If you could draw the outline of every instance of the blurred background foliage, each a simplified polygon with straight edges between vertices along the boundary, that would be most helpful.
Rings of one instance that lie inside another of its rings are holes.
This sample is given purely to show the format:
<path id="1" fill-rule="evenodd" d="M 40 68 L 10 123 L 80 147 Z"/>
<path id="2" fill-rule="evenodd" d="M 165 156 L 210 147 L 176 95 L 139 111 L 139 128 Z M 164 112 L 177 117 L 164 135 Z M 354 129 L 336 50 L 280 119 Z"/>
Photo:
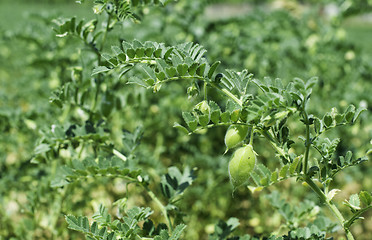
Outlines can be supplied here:
<path id="1" fill-rule="evenodd" d="M 141 23 L 133 23 L 127 19 L 110 33 L 107 46 L 119 44 L 118 39 L 163 42 L 169 45 L 192 41 L 205 46 L 208 51 L 205 55 L 210 62 L 221 60 L 220 70 L 226 68 L 236 70 L 247 69 L 257 78 L 281 78 L 285 83 L 297 76 L 305 80 L 314 76 L 319 76 L 319 83 L 313 91 L 309 113 L 320 116 L 335 106 L 342 113 L 349 104 L 369 109 L 354 126 L 329 133 L 330 137 L 341 137 L 341 142 L 337 150 L 339 155 L 344 155 L 348 149 L 361 158 L 372 145 L 372 47 L 369 43 L 372 35 L 371 1 L 364 0 L 352 1 L 343 0 L 305 1 L 284 0 L 252 1 L 182 0 L 170 4 L 163 8 L 141 8 Z M 34 148 L 41 131 L 48 130 L 53 123 L 64 121 L 65 116 L 49 102 L 50 94 L 71 77 L 73 67 L 92 59 L 89 52 L 75 38 L 59 38 L 55 36 L 53 19 L 60 17 L 95 18 L 90 0 L 81 5 L 65 0 L 12 1 L 2 0 L 0 4 L 0 230 L 0 239 L 78 239 L 78 234 L 67 230 L 62 216 L 68 212 L 90 215 L 101 202 L 108 205 L 129 192 L 128 205 L 153 206 L 150 200 L 134 187 L 124 190 L 120 180 L 103 179 L 99 184 L 93 181 L 82 182 L 78 192 L 71 187 L 56 189 L 49 186 L 59 163 L 33 164 Z M 292 229 L 272 203 L 271 198 L 279 198 L 274 189 L 281 189 L 280 197 L 295 205 L 306 199 L 318 203 L 317 198 L 307 189 L 287 181 L 264 191 L 269 194 L 252 193 L 245 189 L 238 190 L 233 195 L 227 172 L 229 153 L 223 156 L 224 148 L 223 140 L 226 129 L 222 128 L 211 129 L 198 135 L 186 136 L 172 128 L 174 122 L 182 122 L 181 111 L 187 111 L 201 99 L 197 97 L 187 98 L 186 84 L 176 83 L 163 87 L 159 93 L 154 94 L 136 86 L 122 84 L 114 91 L 122 106 L 110 116 L 111 129 L 134 131 L 140 125 L 144 133 L 133 163 L 154 179 L 160 178 L 169 166 L 191 167 L 196 170 L 197 178 L 177 207 L 186 213 L 183 219 L 187 226 L 184 239 L 205 239 L 215 231 L 214 225 L 220 220 L 227 221 L 231 216 L 241 220 L 236 235 L 247 233 L 262 236 L 275 232 L 281 234 Z M 363 189 L 370 191 L 372 186 L 372 166 L 371 161 L 338 175 L 336 188 L 341 188 L 343 192 L 335 197 L 340 201 Z M 351 229 L 359 239 L 367 239 L 372 233 L 372 215 L 370 211 L 365 216 L 365 220 Z M 273 152 L 264 140 L 256 139 L 255 150 L 260 154 L 260 160 L 275 167 Z M 294 121 L 290 124 L 292 136 L 300 136 L 304 131 Z M 122 145 L 120 137 L 111 132 L 113 144 Z M 299 219 L 296 226 L 304 226 L 307 222 L 303 219 Z M 218 96 L 212 93 L 210 98 L 219 103 Z M 153 218 L 160 221 L 161 215 L 155 213 Z M 159 190 L 159 186 L 154 184 L 153 188 Z"/>

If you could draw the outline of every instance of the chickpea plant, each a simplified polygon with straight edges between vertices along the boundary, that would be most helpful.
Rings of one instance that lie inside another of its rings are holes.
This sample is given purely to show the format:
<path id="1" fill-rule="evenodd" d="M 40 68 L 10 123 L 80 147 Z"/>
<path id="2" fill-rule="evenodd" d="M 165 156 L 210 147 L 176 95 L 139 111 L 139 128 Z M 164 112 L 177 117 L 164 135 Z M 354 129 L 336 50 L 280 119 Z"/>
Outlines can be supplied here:
<path id="1" fill-rule="evenodd" d="M 170 167 L 167 174 L 162 176 L 161 189 L 168 202 L 164 205 L 151 189 L 150 178 L 130 166 L 130 162 L 140 141 L 142 133 L 140 127 L 134 133 L 125 133 L 123 139 L 127 151 L 121 152 L 110 139 L 110 116 L 115 109 L 121 109 L 120 96 L 114 92 L 122 83 L 139 85 L 156 93 L 162 90 L 163 86 L 171 82 L 187 82 L 186 92 L 191 98 L 200 95 L 203 99 L 188 112 L 181 112 L 185 123 L 175 123 L 174 127 L 180 130 L 180 134 L 196 134 L 205 129 L 223 127 L 227 129 L 224 141 L 227 153 L 232 154 L 227 170 L 233 189 L 246 187 L 247 191 L 257 191 L 290 178 L 296 179 L 298 184 L 305 183 L 332 212 L 343 229 L 348 240 L 354 239 L 350 227 L 357 220 L 362 218 L 362 214 L 372 207 L 372 192 L 364 191 L 353 194 L 344 203 L 349 207 L 351 214 L 342 213 L 332 199 L 341 190 L 330 187 L 337 173 L 347 168 L 363 163 L 367 157 L 355 158 L 350 150 L 345 156 L 333 157 L 340 139 L 328 139 L 324 134 L 337 127 L 344 127 L 354 124 L 364 109 L 356 109 L 352 104 L 343 113 L 334 108 L 322 116 L 315 116 L 306 110 L 311 103 L 312 87 L 317 84 L 317 77 L 305 81 L 296 77 L 286 85 L 279 79 L 257 79 L 246 70 L 238 71 L 230 70 L 218 71 L 219 61 L 211 63 L 205 58 L 206 50 L 201 45 L 190 42 L 170 47 L 163 43 L 120 40 L 120 44 L 111 46 L 111 50 L 107 52 L 107 35 L 120 23 L 126 19 L 140 20 L 135 8 L 150 5 L 166 5 L 169 1 L 121 1 L 95 0 L 93 11 L 105 20 L 78 21 L 74 18 L 57 20 L 56 35 L 61 38 L 76 37 L 92 54 L 86 62 L 91 62 L 91 69 L 80 66 L 72 67 L 72 81 L 66 81 L 49 100 L 64 110 L 63 117 L 75 114 L 71 119 L 78 119 L 75 123 L 54 125 L 49 133 L 45 132 L 36 149 L 34 163 L 42 163 L 59 154 L 62 148 L 74 149 L 76 159 L 66 162 L 52 183 L 53 187 L 73 187 L 71 183 L 90 177 L 99 178 L 120 178 L 139 187 L 156 203 L 166 221 L 157 225 L 150 220 L 152 209 L 137 207 L 127 210 L 125 206 L 128 196 L 114 203 L 119 207 L 119 217 L 115 221 L 102 204 L 90 223 L 86 216 L 74 216 L 67 213 L 66 218 L 69 228 L 83 233 L 89 239 L 179 239 L 186 226 L 178 217 L 176 202 L 180 200 L 183 193 L 192 183 L 195 177 L 193 170 L 189 168 L 181 169 Z M 255 138 L 264 138 L 271 146 L 276 155 L 277 169 L 270 169 L 260 161 L 260 153 L 255 151 Z M 287 122 L 298 119 L 305 128 L 300 140 L 303 146 L 303 152 L 290 150 L 295 142 Z M 217 226 L 230 232 L 239 225 L 239 220 L 232 218 L 225 223 Z M 324 239 L 325 235 L 317 232 L 305 239 Z M 212 88 L 218 92 L 218 100 L 208 95 Z M 271 236 L 270 239 L 293 239 L 286 236 L 282 237 Z M 221 240 L 228 235 L 210 237 Z M 86 76 L 85 72 L 91 70 L 91 76 Z M 247 235 L 240 239 L 252 239 Z"/>

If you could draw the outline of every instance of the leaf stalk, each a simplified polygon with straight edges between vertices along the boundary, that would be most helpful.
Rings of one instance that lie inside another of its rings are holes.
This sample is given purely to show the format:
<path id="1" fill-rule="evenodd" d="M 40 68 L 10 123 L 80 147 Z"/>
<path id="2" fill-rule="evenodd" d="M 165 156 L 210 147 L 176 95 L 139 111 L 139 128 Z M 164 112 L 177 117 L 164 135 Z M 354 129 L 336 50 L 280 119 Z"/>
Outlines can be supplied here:
<path id="1" fill-rule="evenodd" d="M 152 199 L 158 206 L 159 207 L 161 212 L 166 220 L 166 224 L 169 232 L 172 232 L 173 230 L 172 222 L 171 221 L 168 215 L 167 209 L 166 208 L 156 196 L 149 188 L 141 184 L 147 192 L 148 194 Z"/>
<path id="2" fill-rule="evenodd" d="M 340 224 L 343 228 L 346 234 L 347 240 L 354 240 L 354 238 L 348 227 L 345 222 L 345 219 L 335 204 L 330 200 L 328 200 L 326 196 L 320 188 L 316 185 L 312 179 L 305 175 L 304 180 L 309 186 L 318 196 L 324 204 L 328 205 L 327 206 L 335 216 Z"/>
<path id="3" fill-rule="evenodd" d="M 306 126 L 306 133 L 305 148 L 305 152 L 303 162 L 303 172 L 305 175 L 307 174 L 309 157 L 309 153 L 311 144 L 310 133 L 310 124 L 309 120 L 308 115 L 305 109 L 305 102 L 304 100 L 302 112 L 303 111 L 304 122 Z"/>

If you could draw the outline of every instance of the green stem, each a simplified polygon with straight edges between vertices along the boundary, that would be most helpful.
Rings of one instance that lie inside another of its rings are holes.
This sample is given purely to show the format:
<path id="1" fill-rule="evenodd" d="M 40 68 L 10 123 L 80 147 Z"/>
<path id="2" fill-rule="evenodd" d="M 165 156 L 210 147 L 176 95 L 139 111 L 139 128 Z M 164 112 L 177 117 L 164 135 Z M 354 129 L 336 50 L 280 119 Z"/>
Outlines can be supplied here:
<path id="1" fill-rule="evenodd" d="M 153 238 L 143 237 L 142 237 L 137 234 L 136 237 L 136 239 L 143 240 L 153 240 Z"/>
<path id="2" fill-rule="evenodd" d="M 85 40 L 85 44 L 91 49 L 94 54 L 96 54 L 97 58 L 98 66 L 102 65 L 101 64 L 101 54 L 97 47 L 93 44 L 95 43 L 86 42 Z"/>
<path id="3" fill-rule="evenodd" d="M 211 86 L 219 90 L 234 101 L 235 101 L 241 108 L 243 104 L 242 101 L 229 91 L 228 89 L 224 88 L 221 87 L 213 83 L 209 83 Z M 185 79 L 185 80 L 192 79 L 197 79 L 206 82 L 206 80 L 204 77 L 190 76 L 182 76 L 180 77 L 175 77 L 169 78 L 165 80 L 161 81 L 161 83 L 164 83 L 172 81 L 180 80 Z"/>
<path id="4" fill-rule="evenodd" d="M 78 154 L 78 158 L 80 159 L 82 155 L 83 151 L 85 147 L 85 142 L 81 142 L 80 145 L 81 143 L 81 148 Z"/>
<path id="5" fill-rule="evenodd" d="M 133 58 L 122 63 L 122 64 L 126 65 L 124 64 L 136 64 L 141 63 L 153 65 L 156 64 L 156 60 L 160 59 L 160 58 L 144 57 L 140 58 Z"/>
<path id="6" fill-rule="evenodd" d="M 99 81 L 100 76 L 98 76 L 98 82 L 96 84 L 96 89 L 95 94 L 91 108 L 91 112 L 94 112 L 96 108 L 97 103 L 100 90 L 100 79 Z"/>
<path id="7" fill-rule="evenodd" d="M 253 139 L 254 131 L 254 127 L 252 126 L 250 134 L 250 138 L 249 145 L 253 145 Z"/>
<path id="8" fill-rule="evenodd" d="M 204 82 L 204 100 L 207 100 L 207 82 Z"/>
<path id="9" fill-rule="evenodd" d="M 310 127 L 309 118 L 306 112 L 305 107 L 304 105 L 303 108 L 304 121 L 306 125 L 306 134 L 305 149 L 305 153 L 303 165 L 304 174 L 307 174 L 307 171 L 309 159 L 310 148 L 311 144 L 310 139 Z"/>
<path id="10" fill-rule="evenodd" d="M 345 227 L 348 228 L 349 228 L 351 224 L 365 212 L 370 209 L 372 208 L 372 205 L 367 206 L 369 207 L 364 208 L 359 211 L 354 215 L 353 216 L 352 218 L 345 223 Z"/>
<path id="11" fill-rule="evenodd" d="M 226 95 L 236 102 L 241 108 L 242 106 L 242 101 L 239 99 L 233 94 L 228 90 L 226 88 L 222 88 L 218 86 L 217 85 L 217 89 L 218 89 L 224 93 Z"/>
<path id="12" fill-rule="evenodd" d="M 211 86 L 219 90 L 229 97 L 234 101 L 241 107 L 243 106 L 241 105 L 243 105 L 241 100 L 239 99 L 227 89 L 225 88 L 223 88 L 214 83 L 210 83 Z"/>
<path id="13" fill-rule="evenodd" d="M 168 215 L 166 208 L 160 201 L 156 196 L 150 189 L 143 185 L 140 186 L 143 186 L 149 195 L 152 199 L 158 206 L 159 207 L 161 212 L 166 220 L 166 224 L 169 232 L 173 231 L 173 228 L 172 223 Z"/>
<path id="14" fill-rule="evenodd" d="M 103 49 L 106 41 L 108 30 L 109 32 L 109 28 L 111 17 L 111 16 L 109 13 L 107 20 L 106 26 L 102 40 L 100 48 L 100 50 L 99 50 L 93 45 L 91 45 L 92 48 L 95 53 L 96 53 L 97 57 L 98 64 L 100 67 L 101 63 L 101 56 L 100 51 L 101 53 Z M 95 97 L 92 104 L 91 110 L 94 112 L 96 107 L 99 93 L 100 92 L 101 76 L 98 76 L 98 81 L 96 85 L 97 89 L 96 87 Z"/>
<path id="15" fill-rule="evenodd" d="M 326 196 L 322 191 L 312 180 L 312 179 L 305 175 L 304 180 L 315 193 L 316 193 L 323 203 L 327 205 L 327 206 L 335 216 L 343 228 L 346 234 L 348 240 L 354 240 L 354 238 L 352 234 L 347 226 L 345 226 L 345 220 L 343 216 L 337 207 L 331 200 L 329 201 Z"/>
<path id="16" fill-rule="evenodd" d="M 188 133 L 190 134 L 189 135 L 191 135 L 193 133 L 200 131 L 204 129 L 208 129 L 221 126 L 231 126 L 231 123 L 229 122 L 227 123 L 218 123 L 214 124 L 214 123 L 199 127 L 193 131 Z M 234 125 L 238 125 L 247 126 L 247 125 L 246 123 L 242 123 L 236 122 L 238 123 L 234 123 Z M 252 126 L 250 125 L 248 125 L 248 126 Z"/>
<path id="17" fill-rule="evenodd" d="M 59 121 L 63 123 L 64 122 L 65 122 L 68 117 L 70 113 L 71 107 L 71 105 L 70 104 L 66 105 L 68 104 L 64 105 L 63 110 L 63 112 L 60 118 L 59 117 Z"/>
<path id="18" fill-rule="evenodd" d="M 111 18 L 111 14 L 108 14 L 108 16 L 105 30 L 102 40 L 100 50 L 101 51 L 103 50 L 105 42 L 106 42 L 107 34 L 109 30 L 109 27 Z"/>
<path id="19" fill-rule="evenodd" d="M 309 155 L 310 145 L 311 147 L 310 138 L 310 128 L 308 124 L 306 124 L 306 134 L 305 151 L 304 162 L 304 166 L 303 170 L 304 174 L 307 174 L 308 164 Z"/>
<path id="20" fill-rule="evenodd" d="M 288 162 L 290 162 L 290 158 L 289 160 L 288 157 L 284 150 L 278 146 L 276 142 L 269 132 L 266 130 L 262 130 L 260 131 L 261 135 L 263 135 L 267 140 L 268 138 L 268 140 L 273 148 L 282 156 L 286 159 L 287 159 Z"/>
<path id="21" fill-rule="evenodd" d="M 165 83 L 173 81 L 182 80 L 191 80 L 196 79 L 204 81 L 205 79 L 203 77 L 189 76 L 176 76 L 178 77 L 173 77 L 165 79 L 166 80 L 161 81 L 161 83 Z"/>

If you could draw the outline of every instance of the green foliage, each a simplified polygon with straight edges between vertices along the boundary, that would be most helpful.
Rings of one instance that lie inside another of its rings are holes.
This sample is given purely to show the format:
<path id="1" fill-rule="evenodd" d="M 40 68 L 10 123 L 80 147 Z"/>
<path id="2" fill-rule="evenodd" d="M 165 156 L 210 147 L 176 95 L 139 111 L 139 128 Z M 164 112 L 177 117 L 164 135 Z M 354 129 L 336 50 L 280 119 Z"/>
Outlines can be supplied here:
<path id="1" fill-rule="evenodd" d="M 239 225 L 239 220 L 236 218 L 231 218 L 225 222 L 223 221 L 219 221 L 218 224 L 215 225 L 215 231 L 209 238 L 210 240 L 217 239 L 226 239 Z"/>
<path id="2" fill-rule="evenodd" d="M 111 217 L 108 213 L 107 209 L 100 204 L 99 210 L 92 217 L 95 221 L 90 225 L 88 218 L 81 216 L 77 217 L 70 215 L 66 216 L 66 220 L 68 224 L 68 228 L 77 231 L 84 233 L 87 239 L 108 240 L 121 238 L 130 239 L 136 239 L 141 231 L 146 230 L 138 228 L 138 223 L 148 219 L 152 212 L 149 208 L 142 208 L 136 207 L 126 211 L 126 215 L 119 219 L 112 221 Z M 153 235 L 155 240 L 161 240 L 178 239 L 186 225 L 178 225 L 170 237 L 166 231 L 161 230 L 159 235 L 155 236 Z M 149 225 L 144 225 L 144 229 L 146 227 Z"/>
<path id="3" fill-rule="evenodd" d="M 187 187 L 191 185 L 195 177 L 193 173 L 193 171 L 188 168 L 184 168 L 184 173 L 181 173 L 178 168 L 174 167 L 170 167 L 168 170 L 168 173 L 162 176 L 161 187 L 163 195 L 167 198 L 168 198 L 170 203 L 175 202 L 181 197 L 184 191 Z"/>
<path id="4" fill-rule="evenodd" d="M 57 178 L 51 182 L 51 187 L 61 187 L 72 182 L 80 179 L 84 179 L 92 177 L 95 178 L 101 177 L 122 178 L 127 179 L 131 181 L 138 181 L 137 178 L 140 174 L 140 170 L 131 170 L 125 167 L 122 159 L 115 158 L 111 159 L 100 159 L 99 158 L 97 162 L 93 159 L 89 158 L 82 161 L 78 160 L 73 160 L 71 163 L 72 167 L 65 166 L 60 168 L 58 172 Z"/>
<path id="5" fill-rule="evenodd" d="M 355 14 L 361 5 L 366 11 L 370 4 L 365 1 L 336 1 L 341 12 L 328 20 L 318 15 L 324 4 L 334 1 L 322 1 L 309 7 L 296 0 L 281 10 L 260 11 L 265 5 L 261 2 L 245 15 L 228 18 L 212 18 L 206 14 L 215 1 L 160 1 L 154 0 L 104 1 L 78 1 L 81 8 L 88 7 L 95 15 L 86 20 L 82 16 L 62 18 L 60 14 L 31 15 L 31 20 L 18 30 L 1 30 L 0 43 L 0 78 L 3 86 L 0 90 L 0 197 L 0 239 L 79 239 L 83 235 L 88 239 L 338 239 L 343 235 L 349 240 L 358 234 L 356 226 L 368 232 L 372 199 L 370 188 L 370 169 L 365 155 L 370 139 L 370 79 L 372 67 L 362 50 L 346 41 L 340 23 L 344 17 Z M 238 156 L 223 150 L 240 146 Z M 233 166 L 228 163 L 230 157 L 240 160 Z M 14 54 L 13 63 L 6 60 Z"/>

